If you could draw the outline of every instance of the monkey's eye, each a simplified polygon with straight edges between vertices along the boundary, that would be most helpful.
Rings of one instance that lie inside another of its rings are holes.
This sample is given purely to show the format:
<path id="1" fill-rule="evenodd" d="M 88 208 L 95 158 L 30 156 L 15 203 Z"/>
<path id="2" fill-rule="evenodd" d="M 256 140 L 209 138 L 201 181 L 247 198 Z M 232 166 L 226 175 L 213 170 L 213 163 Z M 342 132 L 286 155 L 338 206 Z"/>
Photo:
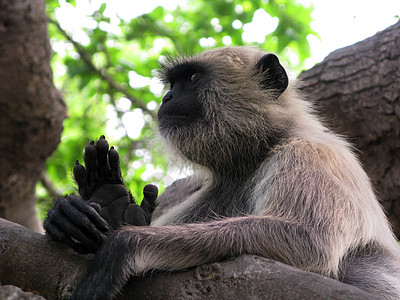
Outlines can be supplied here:
<path id="1" fill-rule="evenodd" d="M 197 73 L 193 73 L 190 78 L 190 82 L 192 82 L 192 83 L 198 80 L 200 76 L 200 74 L 196 72 Z"/>

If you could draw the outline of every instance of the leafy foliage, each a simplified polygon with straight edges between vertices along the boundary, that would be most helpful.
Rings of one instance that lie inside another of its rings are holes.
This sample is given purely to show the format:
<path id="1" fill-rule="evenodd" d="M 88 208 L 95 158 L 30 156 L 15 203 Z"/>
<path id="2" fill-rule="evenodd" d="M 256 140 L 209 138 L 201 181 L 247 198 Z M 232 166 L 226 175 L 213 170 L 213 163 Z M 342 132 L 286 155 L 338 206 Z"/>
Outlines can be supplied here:
<path id="1" fill-rule="evenodd" d="M 310 27 L 312 7 L 305 7 L 293 0 L 204 0 L 200 1 L 188 0 L 180 5 L 164 7 L 164 1 L 147 13 L 134 15 L 140 8 L 140 1 L 124 1 L 132 7 L 118 7 L 116 3 L 123 5 L 123 1 L 81 1 L 46 0 L 48 15 L 50 19 L 49 32 L 54 53 L 52 59 L 55 83 L 62 92 L 68 107 L 69 117 L 64 123 L 64 132 L 58 149 L 47 162 L 47 173 L 60 193 L 71 193 L 74 188 L 70 172 L 76 159 L 82 160 L 82 150 L 89 141 L 106 132 L 107 139 L 119 149 L 124 179 L 137 199 L 141 199 L 141 190 L 146 183 L 155 182 L 162 188 L 163 183 L 171 183 L 171 178 L 166 173 L 166 167 L 161 154 L 154 149 L 155 112 L 160 102 L 163 89 L 153 76 L 153 71 L 158 68 L 157 58 L 170 53 L 189 53 L 216 46 L 251 44 L 277 53 L 290 64 L 300 65 L 310 54 L 307 35 L 317 35 Z M 44 208 L 52 205 L 48 191 L 39 183 L 37 193 Z M 81 9 L 85 9 L 90 13 L 83 14 Z"/>

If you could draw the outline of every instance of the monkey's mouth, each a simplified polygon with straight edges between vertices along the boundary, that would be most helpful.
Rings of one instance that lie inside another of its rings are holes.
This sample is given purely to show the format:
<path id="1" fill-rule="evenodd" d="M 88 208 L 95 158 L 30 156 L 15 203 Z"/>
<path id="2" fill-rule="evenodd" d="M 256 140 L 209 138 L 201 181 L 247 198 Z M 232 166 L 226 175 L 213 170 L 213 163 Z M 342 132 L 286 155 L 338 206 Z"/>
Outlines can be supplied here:
<path id="1" fill-rule="evenodd" d="M 160 118 L 159 119 L 159 126 L 160 130 L 165 129 L 176 129 L 186 127 L 190 125 L 193 125 L 193 121 L 189 116 L 183 115 L 173 114 L 175 115 L 164 115 Z"/>
<path id="2" fill-rule="evenodd" d="M 184 132 L 193 130 L 197 123 L 198 118 L 194 117 L 189 114 L 181 113 L 176 111 L 169 113 L 165 113 L 158 117 L 159 123 L 158 121 L 158 126 L 160 133 L 164 133 L 168 132 L 170 133 L 178 131 L 184 130 Z"/>
<path id="3" fill-rule="evenodd" d="M 169 122 L 190 121 L 191 117 L 188 113 L 174 109 L 174 110 L 165 109 L 161 106 L 158 112 L 158 120 L 161 122 L 167 121 Z"/>
<path id="4" fill-rule="evenodd" d="M 161 116 L 161 118 L 166 117 L 184 118 L 188 118 L 189 116 L 187 114 L 175 111 L 171 113 L 166 113 Z"/>

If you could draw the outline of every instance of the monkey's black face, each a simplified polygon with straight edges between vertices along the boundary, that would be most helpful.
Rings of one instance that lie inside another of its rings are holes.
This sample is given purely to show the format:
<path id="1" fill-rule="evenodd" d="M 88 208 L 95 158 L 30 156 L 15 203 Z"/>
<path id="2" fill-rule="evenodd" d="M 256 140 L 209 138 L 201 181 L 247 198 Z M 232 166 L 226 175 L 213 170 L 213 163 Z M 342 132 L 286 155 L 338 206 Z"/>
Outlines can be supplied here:
<path id="1" fill-rule="evenodd" d="M 197 120 L 201 118 L 203 114 L 203 109 L 201 101 L 199 98 L 199 91 L 207 76 L 204 66 L 194 62 L 189 62 L 187 63 L 179 64 L 165 70 L 165 79 L 170 85 L 170 90 L 164 97 L 158 113 L 158 115 L 160 130 L 177 126 L 183 126 L 192 124 Z"/>
<path id="2" fill-rule="evenodd" d="M 281 130 L 275 132 L 268 122 L 268 117 L 264 106 L 277 100 L 287 87 L 288 81 L 286 73 L 275 55 L 252 50 L 243 51 L 242 48 L 224 48 L 220 50 L 212 50 L 191 58 L 179 57 L 162 64 L 160 75 L 165 84 L 170 84 L 170 90 L 164 97 L 158 113 L 160 136 L 166 145 L 190 161 L 225 173 L 226 167 L 241 163 L 243 168 L 249 169 L 250 162 L 255 168 L 261 157 L 265 157 L 265 153 Z"/>

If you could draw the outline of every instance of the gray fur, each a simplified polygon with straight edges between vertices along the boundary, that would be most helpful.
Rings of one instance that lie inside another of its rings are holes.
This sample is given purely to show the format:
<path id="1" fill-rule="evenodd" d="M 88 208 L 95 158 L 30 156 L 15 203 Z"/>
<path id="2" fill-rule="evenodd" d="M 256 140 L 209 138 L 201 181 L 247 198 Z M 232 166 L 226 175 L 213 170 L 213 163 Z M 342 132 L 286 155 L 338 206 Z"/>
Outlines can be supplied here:
<path id="1" fill-rule="evenodd" d="M 153 226 L 213 220 L 218 216 L 229 217 L 248 216 L 194 226 L 198 231 L 219 224 L 224 231 L 223 235 L 198 247 L 204 249 L 225 248 L 226 252 L 232 251 L 234 256 L 243 253 L 253 253 L 272 258 L 311 271 L 335 278 L 390 299 L 400 299 L 400 249 L 393 235 L 387 220 L 374 194 L 369 180 L 347 142 L 324 127 L 314 114 L 311 105 L 300 97 L 292 86 L 276 100 L 272 100 L 274 91 L 258 89 L 252 67 L 264 53 L 254 49 L 234 47 L 208 51 L 193 58 L 215 67 L 215 78 L 204 97 L 208 102 L 210 115 L 199 128 L 194 128 L 192 134 L 185 132 L 174 132 L 165 134 L 161 137 L 171 149 L 172 153 L 185 157 L 206 167 L 194 166 L 196 178 L 204 176 L 205 186 L 186 200 L 153 222 Z M 265 143 L 268 154 L 263 161 L 257 161 L 257 148 Z M 236 172 L 230 177 L 219 174 L 220 169 L 232 169 Z M 233 153 L 249 157 L 242 166 Z M 243 243 L 236 252 L 231 247 L 238 244 L 242 233 Z M 193 238 L 198 244 L 204 234 L 194 234 Z M 376 250 L 374 254 L 365 255 L 372 244 Z M 234 226 L 235 222 L 248 224 L 251 226 Z M 257 167 L 246 174 L 248 165 Z M 188 225 L 172 229 L 180 232 Z M 205 229 L 207 239 L 214 235 Z M 268 147 L 272 136 L 276 143 Z M 227 241 L 230 235 L 235 235 L 234 241 Z M 235 174 L 245 175 L 245 178 L 236 178 Z M 251 158 L 255 160 L 254 164 L 247 163 Z M 195 263 L 202 263 L 193 258 Z M 184 237 L 190 239 L 189 234 Z"/>
<path id="2" fill-rule="evenodd" d="M 374 194 L 369 180 L 347 142 L 324 127 L 314 114 L 310 104 L 302 99 L 291 86 L 276 100 L 276 91 L 259 87 L 262 75 L 253 68 L 265 53 L 251 48 L 231 47 L 207 51 L 194 57 L 169 60 L 163 67 L 162 76 L 178 64 L 188 61 L 200 62 L 212 70 L 212 80 L 200 96 L 206 107 L 205 117 L 190 127 L 162 129 L 158 136 L 176 162 L 177 156 L 181 164 L 193 166 L 194 175 L 187 180 L 191 190 L 186 199 L 152 222 L 152 227 L 127 227 L 119 232 L 109 246 L 118 249 L 128 249 L 123 252 L 125 266 L 123 283 L 131 275 L 138 275 L 152 269 L 177 270 L 246 253 L 271 258 L 293 266 L 337 279 L 388 299 L 400 299 L 400 248 L 393 235 L 387 220 Z"/>

